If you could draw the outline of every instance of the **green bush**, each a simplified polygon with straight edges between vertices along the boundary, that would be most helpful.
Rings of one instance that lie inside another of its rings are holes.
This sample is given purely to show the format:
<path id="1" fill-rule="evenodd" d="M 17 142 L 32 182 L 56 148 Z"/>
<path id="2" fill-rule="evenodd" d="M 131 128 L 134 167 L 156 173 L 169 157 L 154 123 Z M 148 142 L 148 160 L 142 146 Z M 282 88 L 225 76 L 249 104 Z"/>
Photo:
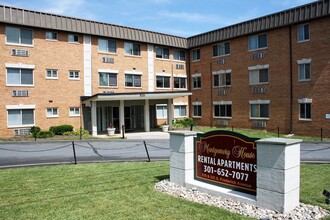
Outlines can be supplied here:
<path id="1" fill-rule="evenodd" d="M 61 125 L 57 126 L 51 126 L 49 129 L 49 131 L 55 134 L 56 135 L 63 135 L 65 132 L 69 132 L 73 131 L 73 126 L 71 125 Z"/>
<path id="2" fill-rule="evenodd" d="M 54 133 L 50 131 L 40 131 L 39 133 L 38 131 L 37 137 L 40 138 L 50 138 L 54 136 Z"/>
<path id="3" fill-rule="evenodd" d="M 66 135 L 70 136 L 68 135 L 76 136 L 80 136 L 80 130 L 76 130 L 74 131 L 70 131 L 64 132 L 63 136 L 64 135 Z M 82 136 L 87 136 L 89 135 L 89 131 L 87 130 L 82 130 L 81 132 Z"/>
<path id="4" fill-rule="evenodd" d="M 173 126 L 173 128 L 186 128 L 191 126 L 191 125 L 195 126 L 198 124 L 191 118 L 185 118 L 183 119 L 175 119 L 172 124 Z"/>

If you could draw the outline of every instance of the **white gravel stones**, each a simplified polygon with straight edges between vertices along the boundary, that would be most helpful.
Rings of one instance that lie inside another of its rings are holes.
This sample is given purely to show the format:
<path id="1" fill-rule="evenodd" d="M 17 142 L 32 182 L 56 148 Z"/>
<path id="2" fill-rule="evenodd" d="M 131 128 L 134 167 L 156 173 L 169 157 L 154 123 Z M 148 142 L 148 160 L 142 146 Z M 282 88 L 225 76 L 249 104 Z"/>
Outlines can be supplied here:
<path id="1" fill-rule="evenodd" d="M 311 220 L 320 219 L 326 216 L 330 216 L 330 212 L 317 206 L 307 205 L 302 203 L 292 211 L 288 213 L 283 214 L 273 211 L 265 209 L 262 209 L 252 205 L 232 200 L 233 199 L 227 199 L 210 195 L 206 193 L 200 192 L 195 188 L 189 189 L 170 182 L 168 180 L 164 180 L 155 184 L 155 188 L 160 191 L 171 195 L 185 199 L 190 201 L 209 205 L 214 206 L 233 212 L 246 216 L 258 218 L 262 220 Z"/>

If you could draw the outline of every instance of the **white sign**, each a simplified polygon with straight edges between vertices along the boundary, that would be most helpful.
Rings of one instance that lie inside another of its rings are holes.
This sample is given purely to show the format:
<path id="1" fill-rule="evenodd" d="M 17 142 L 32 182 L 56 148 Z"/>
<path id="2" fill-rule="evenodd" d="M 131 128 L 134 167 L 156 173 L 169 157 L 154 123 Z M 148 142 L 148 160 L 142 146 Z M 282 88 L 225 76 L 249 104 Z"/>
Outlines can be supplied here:
<path id="1" fill-rule="evenodd" d="M 326 114 L 326 119 L 330 119 L 330 114 Z"/>

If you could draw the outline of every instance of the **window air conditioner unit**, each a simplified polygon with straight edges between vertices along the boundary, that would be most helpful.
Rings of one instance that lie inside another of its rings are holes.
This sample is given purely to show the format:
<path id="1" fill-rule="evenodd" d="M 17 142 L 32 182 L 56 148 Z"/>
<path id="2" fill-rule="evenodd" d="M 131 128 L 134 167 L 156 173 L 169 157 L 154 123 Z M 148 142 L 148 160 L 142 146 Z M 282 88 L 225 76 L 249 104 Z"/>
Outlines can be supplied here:
<path id="1" fill-rule="evenodd" d="M 19 56 L 28 57 L 29 56 L 29 52 L 30 51 L 26 50 L 12 49 L 12 55 L 15 56 Z"/>
<path id="2" fill-rule="evenodd" d="M 253 121 L 253 128 L 266 128 L 267 123 L 262 121 Z"/>

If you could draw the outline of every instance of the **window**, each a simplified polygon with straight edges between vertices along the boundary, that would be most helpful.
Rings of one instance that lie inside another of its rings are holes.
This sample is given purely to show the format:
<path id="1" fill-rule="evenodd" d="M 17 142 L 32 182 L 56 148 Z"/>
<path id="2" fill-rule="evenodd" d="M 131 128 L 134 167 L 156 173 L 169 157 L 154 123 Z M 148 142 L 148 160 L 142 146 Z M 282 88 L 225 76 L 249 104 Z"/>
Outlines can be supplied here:
<path id="1" fill-rule="evenodd" d="M 250 117 L 253 118 L 269 118 L 269 104 L 251 104 L 250 107 L 251 107 L 250 112 L 251 110 L 250 114 Z"/>
<path id="2" fill-rule="evenodd" d="M 117 73 L 113 73 L 99 72 L 99 86 L 117 86 Z"/>
<path id="3" fill-rule="evenodd" d="M 80 77 L 79 71 L 69 71 L 69 79 L 79 79 Z"/>
<path id="4" fill-rule="evenodd" d="M 69 110 L 69 116 L 80 116 L 80 108 L 76 107 L 70 107 Z"/>
<path id="5" fill-rule="evenodd" d="M 157 105 L 156 107 L 157 111 L 156 109 L 157 113 L 157 119 L 166 119 L 167 117 L 167 106 L 165 105 Z"/>
<path id="6" fill-rule="evenodd" d="M 262 35 L 258 35 L 250 36 L 248 39 L 248 49 L 251 50 L 255 50 L 260 49 L 267 48 L 267 34 L 260 34 Z"/>
<path id="7" fill-rule="evenodd" d="M 12 27 L 6 27 L 6 43 L 18 44 L 27 45 L 33 45 L 33 34 L 32 30 L 28 29 Z"/>
<path id="8" fill-rule="evenodd" d="M 7 68 L 7 85 L 29 86 L 33 85 L 33 69 L 29 69 L 13 68 Z"/>
<path id="9" fill-rule="evenodd" d="M 140 50 L 140 44 L 135 43 L 131 43 L 125 42 L 124 45 L 125 54 L 128 55 L 139 56 L 141 55 Z"/>
<path id="10" fill-rule="evenodd" d="M 222 71 L 213 72 L 213 86 L 216 87 L 231 86 L 231 70 L 220 70 Z"/>
<path id="11" fill-rule="evenodd" d="M 310 81 L 311 79 L 311 59 L 302 59 L 297 61 L 298 65 L 298 73 L 299 81 Z"/>
<path id="12" fill-rule="evenodd" d="M 192 50 L 192 61 L 196 61 L 200 60 L 200 49 L 194 49 L 196 50 Z"/>
<path id="13" fill-rule="evenodd" d="M 174 77 L 174 88 L 185 89 L 186 87 L 186 78 L 182 77 Z"/>
<path id="14" fill-rule="evenodd" d="M 159 88 L 170 88 L 170 77 L 168 76 L 156 76 L 156 87 Z"/>
<path id="15" fill-rule="evenodd" d="M 34 125 L 34 109 L 8 109 L 8 125 L 9 127 L 22 126 L 30 126 Z"/>
<path id="16" fill-rule="evenodd" d="M 193 103 L 193 117 L 201 117 L 202 115 L 202 113 L 201 104 L 197 104 Z"/>
<path id="17" fill-rule="evenodd" d="M 259 84 L 268 83 L 268 69 L 255 69 L 253 70 L 249 70 L 249 84 L 252 85 Z"/>
<path id="18" fill-rule="evenodd" d="M 55 32 L 46 32 L 46 39 L 49 40 L 57 40 L 58 38 L 57 33 Z"/>
<path id="19" fill-rule="evenodd" d="M 58 79 L 58 70 L 51 69 L 47 69 L 46 72 L 46 78 L 49 79 Z"/>
<path id="20" fill-rule="evenodd" d="M 186 117 L 187 113 L 187 106 L 185 105 L 175 105 L 174 108 L 174 117 L 177 118 L 182 117 Z"/>
<path id="21" fill-rule="evenodd" d="M 226 43 L 221 43 L 213 46 L 213 57 L 223 56 L 225 55 L 229 55 L 230 53 L 230 43 L 228 42 L 224 42 Z"/>
<path id="22" fill-rule="evenodd" d="M 312 116 L 311 118 L 312 99 L 302 98 L 304 99 L 298 99 L 299 107 L 299 120 L 311 120 Z"/>
<path id="23" fill-rule="evenodd" d="M 118 52 L 116 50 L 116 41 L 112 40 L 100 39 L 98 39 L 98 50 L 101 52 L 114 53 Z"/>
<path id="24" fill-rule="evenodd" d="M 169 59 L 169 49 L 167 48 L 157 47 L 156 50 L 156 58 L 167 59 Z"/>
<path id="25" fill-rule="evenodd" d="M 79 43 L 79 36 L 78 35 L 70 34 L 68 36 L 68 42 Z"/>
<path id="26" fill-rule="evenodd" d="M 214 117 L 220 117 L 231 118 L 232 116 L 232 104 L 214 104 Z"/>
<path id="27" fill-rule="evenodd" d="M 58 117 L 58 108 L 47 108 L 46 111 L 46 116 L 49 117 Z"/>
<path id="28" fill-rule="evenodd" d="M 298 28 L 298 42 L 301 42 L 310 40 L 309 24 L 305 24 L 303 25 L 299 25 Z"/>
<path id="29" fill-rule="evenodd" d="M 141 75 L 127 74 L 125 74 L 125 86 L 128 87 L 141 87 Z"/>
<path id="30" fill-rule="evenodd" d="M 194 76 L 192 77 L 193 85 L 193 89 L 201 88 L 201 76 L 199 75 Z"/>
<path id="31" fill-rule="evenodd" d="M 185 61 L 186 52 L 181 50 L 174 50 L 173 53 L 173 59 L 179 61 Z"/>

